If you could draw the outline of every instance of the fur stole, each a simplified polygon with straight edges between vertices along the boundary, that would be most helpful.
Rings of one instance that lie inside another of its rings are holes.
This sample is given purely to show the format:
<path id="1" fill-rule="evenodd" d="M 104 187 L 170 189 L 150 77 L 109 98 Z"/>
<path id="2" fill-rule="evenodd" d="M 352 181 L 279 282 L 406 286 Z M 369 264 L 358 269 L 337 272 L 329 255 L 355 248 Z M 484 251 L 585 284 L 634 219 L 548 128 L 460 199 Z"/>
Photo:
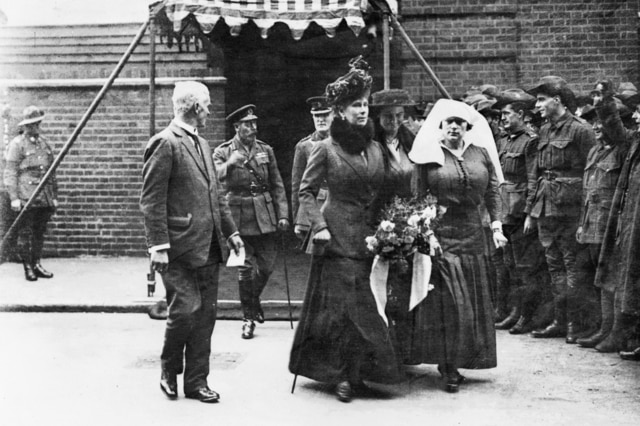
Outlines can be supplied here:
<path id="1" fill-rule="evenodd" d="M 364 127 L 359 127 L 355 126 L 338 116 L 333 119 L 330 129 L 330 136 L 341 146 L 343 150 L 352 155 L 358 154 L 366 149 L 367 147 L 372 141 L 374 130 L 373 122 L 369 119 L 367 123 Z"/>

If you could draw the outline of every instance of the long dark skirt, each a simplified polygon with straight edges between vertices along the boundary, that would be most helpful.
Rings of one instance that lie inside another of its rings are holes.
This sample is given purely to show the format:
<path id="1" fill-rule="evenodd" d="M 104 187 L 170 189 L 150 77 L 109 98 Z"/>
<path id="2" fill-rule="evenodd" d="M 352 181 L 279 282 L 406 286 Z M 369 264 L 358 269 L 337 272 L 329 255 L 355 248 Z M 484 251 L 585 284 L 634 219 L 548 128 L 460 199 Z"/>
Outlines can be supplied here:
<path id="1" fill-rule="evenodd" d="M 312 261 L 308 285 L 299 323 L 295 335 L 290 357 L 289 369 L 292 373 L 304 376 L 321 382 L 336 383 L 347 380 L 353 382 L 364 380 L 383 383 L 392 383 L 401 380 L 399 365 L 396 359 L 387 327 L 377 311 L 374 299 L 369 286 L 371 260 L 359 260 L 337 257 L 323 257 L 315 256 Z"/>
<path id="2" fill-rule="evenodd" d="M 495 368 L 497 364 L 495 332 L 493 318 L 493 310 L 489 290 L 488 257 L 483 254 L 478 255 L 445 253 L 443 257 L 434 260 L 431 281 L 435 287 L 414 311 L 409 363 L 440 364 L 453 364 L 456 368 L 475 369 Z"/>

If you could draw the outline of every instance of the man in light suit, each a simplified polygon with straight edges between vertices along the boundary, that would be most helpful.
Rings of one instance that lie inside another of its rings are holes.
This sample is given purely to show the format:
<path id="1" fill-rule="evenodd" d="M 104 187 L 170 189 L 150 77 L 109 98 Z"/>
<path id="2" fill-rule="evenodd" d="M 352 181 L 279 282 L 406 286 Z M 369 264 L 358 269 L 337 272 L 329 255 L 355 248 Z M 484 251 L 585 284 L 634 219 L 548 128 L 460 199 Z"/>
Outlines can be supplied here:
<path id="1" fill-rule="evenodd" d="M 153 268 L 161 274 L 167 297 L 168 316 L 161 359 L 162 370 L 160 388 L 170 400 L 178 397 L 176 376 L 184 371 L 184 390 L 186 397 L 206 402 L 218 402 L 220 395 L 208 387 L 207 378 L 209 371 L 210 343 L 216 317 L 219 263 L 227 257 L 227 244 L 237 253 L 243 245 L 238 233 L 225 198 L 220 188 L 207 141 L 198 136 L 198 128 L 203 127 L 209 114 L 210 99 L 207 87 L 197 82 L 178 82 L 174 88 L 173 99 L 174 118 L 170 125 L 150 140 L 144 154 L 143 185 L 140 203 L 144 218 L 146 236 Z"/>

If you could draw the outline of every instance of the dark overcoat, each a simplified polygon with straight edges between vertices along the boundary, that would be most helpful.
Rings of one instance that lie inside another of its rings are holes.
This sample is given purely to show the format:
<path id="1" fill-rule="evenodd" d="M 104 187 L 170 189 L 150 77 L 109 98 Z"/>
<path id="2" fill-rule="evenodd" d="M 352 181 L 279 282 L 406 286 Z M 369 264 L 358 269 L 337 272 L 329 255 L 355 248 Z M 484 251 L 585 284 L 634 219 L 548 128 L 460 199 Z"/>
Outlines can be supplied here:
<path id="1" fill-rule="evenodd" d="M 635 315 L 640 315 L 640 263 L 637 259 L 640 255 L 640 147 L 637 134 L 628 136 L 633 138 L 633 143 L 623 165 L 612 202 L 611 209 L 605 232 L 598 266 L 595 279 L 595 285 L 610 292 L 619 291 L 622 298 L 622 311 L 628 314 Z"/>

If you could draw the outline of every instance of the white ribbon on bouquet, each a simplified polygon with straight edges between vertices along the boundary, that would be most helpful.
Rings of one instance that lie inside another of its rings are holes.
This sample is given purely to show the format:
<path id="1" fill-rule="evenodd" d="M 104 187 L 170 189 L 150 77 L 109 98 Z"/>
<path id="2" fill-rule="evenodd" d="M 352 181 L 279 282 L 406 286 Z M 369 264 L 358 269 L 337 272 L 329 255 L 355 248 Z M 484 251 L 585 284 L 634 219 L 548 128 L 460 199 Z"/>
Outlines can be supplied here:
<path id="1" fill-rule="evenodd" d="M 427 297 L 428 293 L 433 287 L 429 282 L 432 268 L 432 264 L 430 256 L 415 251 L 413 258 L 413 263 L 409 311 L 411 311 Z M 385 312 L 387 301 L 387 285 L 389 269 L 389 260 L 377 255 L 374 259 L 370 275 L 370 287 L 375 300 L 377 309 L 379 314 L 388 326 L 389 322 Z"/>

